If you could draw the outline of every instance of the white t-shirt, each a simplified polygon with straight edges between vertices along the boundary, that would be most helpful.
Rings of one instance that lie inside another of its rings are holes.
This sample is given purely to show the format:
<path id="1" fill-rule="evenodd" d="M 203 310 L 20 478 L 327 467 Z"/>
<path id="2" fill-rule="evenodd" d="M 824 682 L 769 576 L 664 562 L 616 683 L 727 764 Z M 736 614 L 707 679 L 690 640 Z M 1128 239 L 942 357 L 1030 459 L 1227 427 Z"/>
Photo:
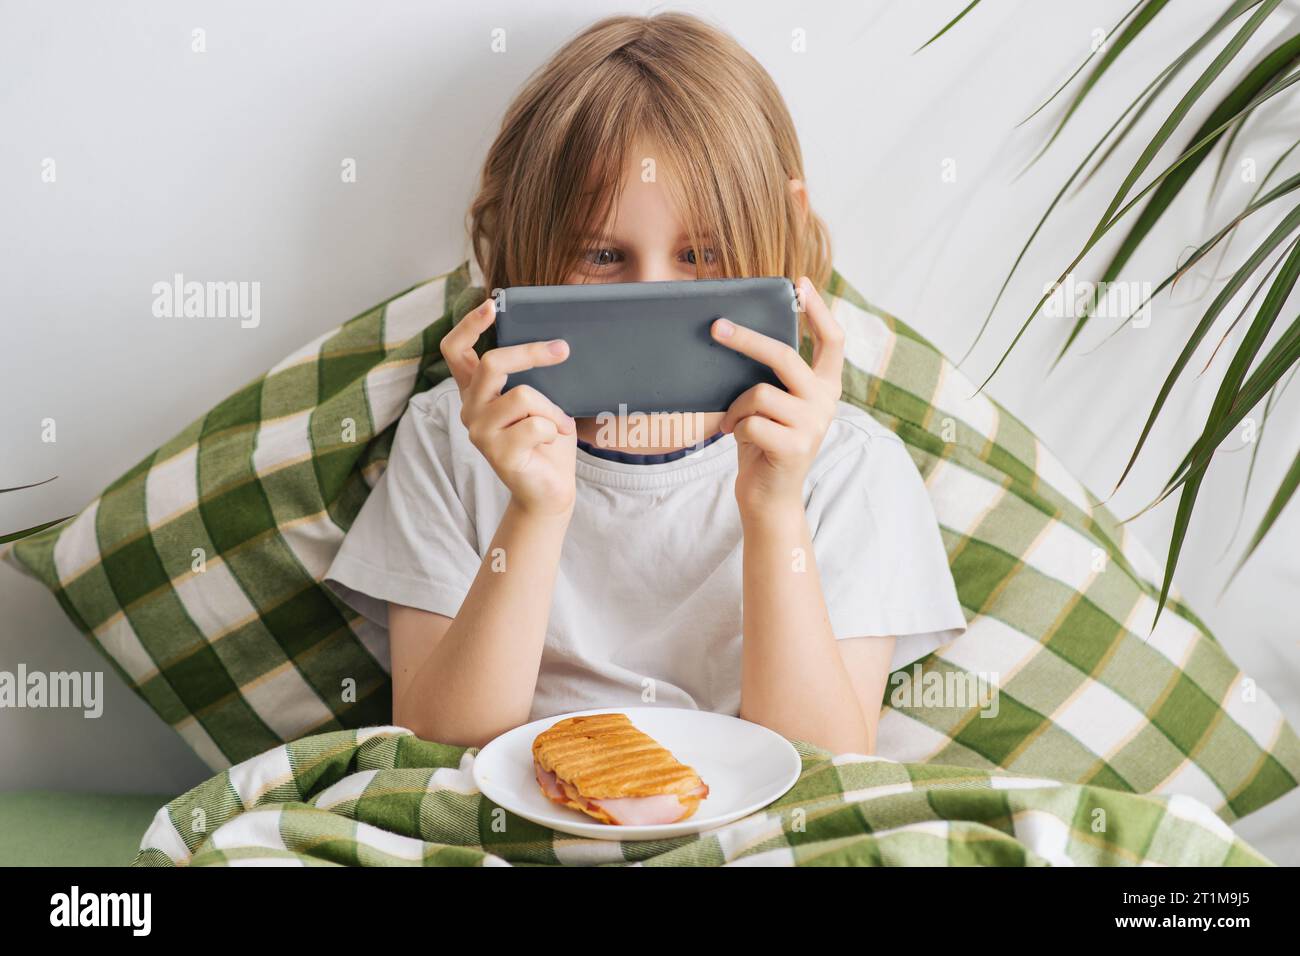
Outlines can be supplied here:
<path id="1" fill-rule="evenodd" d="M 737 460 L 735 436 L 728 434 L 675 460 L 654 464 L 618 462 L 577 449 L 575 507 L 563 544 L 530 720 L 593 707 L 640 705 L 646 686 L 653 686 L 655 704 L 738 714 L 740 701 L 742 626 L 742 528 L 734 494 Z M 919 473 L 900 438 L 861 410 L 841 402 L 805 484 L 806 513 L 827 609 L 835 638 L 896 636 L 891 669 L 898 669 L 958 637 L 966 626 L 931 504 Z M 387 625 L 387 601 L 455 617 L 485 556 L 509 501 L 509 492 L 468 438 L 455 381 L 450 379 L 411 399 L 397 429 L 386 470 L 365 502 L 325 578 L 342 600 L 383 628 Z"/>

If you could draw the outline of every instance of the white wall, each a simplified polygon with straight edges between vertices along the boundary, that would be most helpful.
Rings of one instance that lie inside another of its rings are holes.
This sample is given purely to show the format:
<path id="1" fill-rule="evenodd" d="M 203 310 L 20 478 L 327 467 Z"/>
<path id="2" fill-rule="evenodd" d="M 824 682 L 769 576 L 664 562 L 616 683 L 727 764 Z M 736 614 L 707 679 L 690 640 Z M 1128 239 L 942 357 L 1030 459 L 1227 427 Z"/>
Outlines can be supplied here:
<path id="1" fill-rule="evenodd" d="M 9 3 L 0 8 L 0 216 L 0 352 L 6 401 L 0 411 L 0 486 L 60 476 L 45 488 L 0 498 L 0 528 L 74 512 L 150 450 L 292 349 L 383 297 L 460 260 L 465 250 L 462 221 L 481 159 L 513 90 L 566 37 L 606 12 L 647 12 L 651 5 L 581 2 L 174 4 Z M 1209 0 L 1182 0 L 1129 55 L 1043 161 L 1013 185 L 1012 176 L 1036 150 L 1055 111 L 1014 129 L 1086 56 L 1095 30 L 1115 23 L 1131 0 L 986 2 L 931 49 L 910 52 L 966 3 L 746 2 L 666 4 L 704 14 L 728 28 L 767 66 L 785 94 L 803 139 L 812 200 L 832 226 L 839 266 L 870 299 L 910 322 L 956 358 L 966 350 L 1020 244 L 1078 159 L 1126 102 L 1221 6 Z M 1092 490 L 1105 495 L 1118 476 L 1165 370 L 1202 305 L 1208 270 L 1158 303 L 1150 329 L 1129 329 L 1089 356 L 1096 333 L 1048 379 L 1042 373 L 1064 330 L 1060 319 L 1039 320 L 988 390 L 1029 423 Z M 1221 557 L 1233 530 L 1249 451 L 1224 452 L 1207 482 L 1176 581 L 1233 655 L 1300 722 L 1300 667 L 1292 605 L 1300 580 L 1293 544 L 1300 517 L 1294 506 L 1221 602 L 1217 592 L 1300 441 L 1294 391 L 1271 424 L 1237 549 Z M 94 721 L 61 711 L 0 711 L 0 786 L 175 792 L 205 777 L 201 764 L 110 672 L 106 718 Z M 99 659 L 39 585 L 0 569 L 0 669 L 92 669 Z M 1045 282 L 1069 262 L 1118 179 L 1113 172 L 1065 209 L 1030 256 L 985 339 L 963 368 L 982 381 Z M 151 285 L 178 272 L 192 278 L 261 281 L 263 322 L 254 330 L 231 322 L 153 318 Z M 1177 397 L 1141 465 L 1113 502 L 1125 516 L 1144 504 L 1180 458 L 1212 396 L 1221 364 Z M 1129 275 L 1153 283 L 1254 187 L 1231 177 L 1222 203 L 1207 215 L 1203 172 L 1181 212 L 1184 240 L 1148 243 Z M 1243 824 L 1242 832 L 1276 858 L 1300 863 L 1300 801 L 1294 796 Z M 1273 111 L 1244 142 L 1262 170 L 1294 139 L 1295 112 Z M 1174 509 L 1167 505 L 1135 522 L 1135 530 L 1162 557 Z M 489 30 L 507 29 L 507 52 L 489 53 Z M 355 157 L 360 181 L 340 183 L 340 162 Z M 57 420 L 58 443 L 42 443 L 39 422 Z M 1295 4 L 1264 31 L 1271 35 L 1293 22 Z M 191 52 L 192 29 L 206 30 L 207 52 Z M 57 162 L 57 183 L 41 182 L 42 160 Z M 791 32 L 806 30 L 807 53 L 792 52 Z M 944 161 L 955 161 L 956 181 L 942 181 Z"/>

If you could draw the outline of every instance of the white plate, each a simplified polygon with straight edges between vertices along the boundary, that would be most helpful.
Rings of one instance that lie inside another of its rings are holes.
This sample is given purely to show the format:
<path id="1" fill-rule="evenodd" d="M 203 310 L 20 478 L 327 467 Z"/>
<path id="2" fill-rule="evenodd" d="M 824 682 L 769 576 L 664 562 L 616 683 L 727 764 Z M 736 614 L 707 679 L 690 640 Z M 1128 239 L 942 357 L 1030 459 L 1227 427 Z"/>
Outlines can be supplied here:
<path id="1" fill-rule="evenodd" d="M 496 804 L 525 819 L 571 835 L 612 840 L 653 840 L 691 834 L 732 822 L 765 807 L 786 793 L 795 783 L 802 769 L 799 754 L 787 740 L 761 725 L 709 711 L 651 707 L 626 708 L 600 708 L 545 718 L 508 731 L 485 745 L 474 760 L 473 777 L 480 791 Z M 710 789 L 693 816 L 677 823 L 636 826 L 606 825 L 580 812 L 555 803 L 544 796 L 533 773 L 532 743 L 539 734 L 565 718 L 600 713 L 624 713 L 638 729 L 654 738 L 682 762 L 694 768 Z"/>

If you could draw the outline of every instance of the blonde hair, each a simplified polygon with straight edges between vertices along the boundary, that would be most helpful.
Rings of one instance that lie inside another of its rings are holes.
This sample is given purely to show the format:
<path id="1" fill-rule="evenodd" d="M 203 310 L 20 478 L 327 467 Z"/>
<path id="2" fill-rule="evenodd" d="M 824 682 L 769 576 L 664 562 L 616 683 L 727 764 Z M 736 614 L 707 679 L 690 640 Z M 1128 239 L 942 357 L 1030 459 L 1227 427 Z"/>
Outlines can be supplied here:
<path id="1" fill-rule="evenodd" d="M 652 16 L 614 16 L 599 21 L 580 33 L 533 74 L 507 110 L 501 128 L 486 157 L 480 187 L 467 217 L 471 246 L 488 288 L 563 283 L 577 262 L 589 229 L 601 231 L 617 201 L 630 149 L 642 138 L 667 154 L 654 157 L 655 179 L 666 183 L 694 249 L 713 247 L 716 273 L 726 277 L 808 275 L 818 288 L 825 288 L 831 273 L 830 241 L 824 222 L 809 209 L 806 214 L 787 183 L 804 177 L 801 151 L 789 111 L 768 72 L 728 34 L 686 13 L 665 13 Z"/>

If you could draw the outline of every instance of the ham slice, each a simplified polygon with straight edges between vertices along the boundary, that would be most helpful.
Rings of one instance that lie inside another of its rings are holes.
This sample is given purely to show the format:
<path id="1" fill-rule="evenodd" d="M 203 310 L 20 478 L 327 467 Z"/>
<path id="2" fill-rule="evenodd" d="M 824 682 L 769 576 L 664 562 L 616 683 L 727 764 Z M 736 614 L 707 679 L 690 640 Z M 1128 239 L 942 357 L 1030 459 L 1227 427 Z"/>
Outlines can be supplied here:
<path id="1" fill-rule="evenodd" d="M 640 797 L 591 799 L 583 797 L 569 784 L 558 779 L 556 773 L 543 769 L 536 761 L 534 767 L 536 778 L 543 792 L 553 801 L 566 805 L 577 804 L 603 811 L 614 824 L 641 826 L 674 823 L 689 815 L 692 806 L 683 804 L 676 793 Z M 704 798 L 708 793 L 708 787 L 702 784 L 686 796 Z"/>
<path id="2" fill-rule="evenodd" d="M 558 802 L 565 802 L 565 793 L 559 785 L 556 775 L 552 772 L 544 770 L 536 761 L 534 765 L 536 778 L 543 791 L 549 798 Z"/>
<path id="3" fill-rule="evenodd" d="M 672 794 L 641 797 L 601 799 L 591 800 L 592 804 L 606 812 L 617 825 L 650 825 L 674 823 L 683 818 L 687 813 L 689 808 L 681 803 L 677 795 Z"/>

